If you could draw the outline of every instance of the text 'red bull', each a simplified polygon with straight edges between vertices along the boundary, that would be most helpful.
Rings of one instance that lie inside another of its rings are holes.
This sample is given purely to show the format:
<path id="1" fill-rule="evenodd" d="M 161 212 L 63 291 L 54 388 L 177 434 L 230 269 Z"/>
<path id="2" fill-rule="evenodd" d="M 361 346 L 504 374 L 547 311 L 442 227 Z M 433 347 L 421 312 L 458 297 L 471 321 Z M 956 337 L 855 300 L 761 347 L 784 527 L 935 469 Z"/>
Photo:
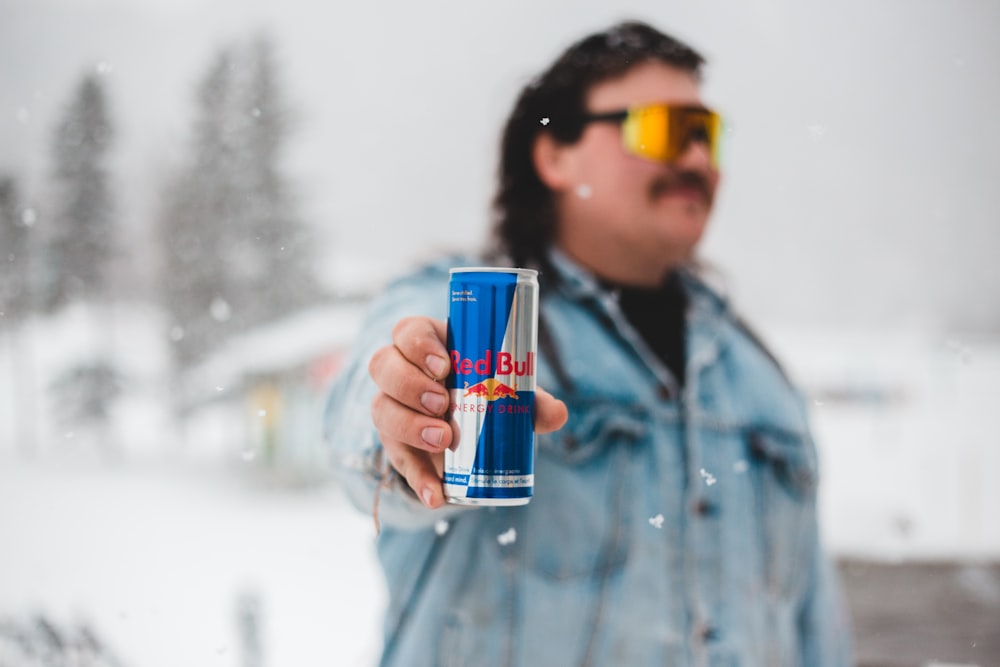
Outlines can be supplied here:
<path id="1" fill-rule="evenodd" d="M 483 358 L 474 361 L 470 358 L 462 357 L 460 351 L 452 350 L 451 357 L 453 372 L 459 375 L 502 375 L 531 376 L 535 375 L 535 352 L 527 352 L 525 359 L 519 361 L 514 359 L 512 353 L 500 351 L 495 354 L 490 350 L 486 351 Z"/>

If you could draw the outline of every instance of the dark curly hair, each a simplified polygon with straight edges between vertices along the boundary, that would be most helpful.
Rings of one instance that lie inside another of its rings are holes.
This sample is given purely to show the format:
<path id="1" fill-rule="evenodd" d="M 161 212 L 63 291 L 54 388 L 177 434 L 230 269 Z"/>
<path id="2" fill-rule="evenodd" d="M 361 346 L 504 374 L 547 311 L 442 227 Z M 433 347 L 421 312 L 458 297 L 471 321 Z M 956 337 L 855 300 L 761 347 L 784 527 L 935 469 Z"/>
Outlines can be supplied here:
<path id="1" fill-rule="evenodd" d="M 618 24 L 605 31 L 592 34 L 571 45 L 550 68 L 523 88 L 508 119 L 502 135 L 497 189 L 493 202 L 494 220 L 491 254 L 505 257 L 516 266 L 544 266 L 546 251 L 555 234 L 555 219 L 552 194 L 536 173 L 532 157 L 532 146 L 539 133 L 546 132 L 561 144 L 575 143 L 582 135 L 585 98 L 590 88 L 596 84 L 623 75 L 636 65 L 651 61 L 661 62 L 688 72 L 699 80 L 705 59 L 689 46 L 641 22 L 630 21 Z"/>

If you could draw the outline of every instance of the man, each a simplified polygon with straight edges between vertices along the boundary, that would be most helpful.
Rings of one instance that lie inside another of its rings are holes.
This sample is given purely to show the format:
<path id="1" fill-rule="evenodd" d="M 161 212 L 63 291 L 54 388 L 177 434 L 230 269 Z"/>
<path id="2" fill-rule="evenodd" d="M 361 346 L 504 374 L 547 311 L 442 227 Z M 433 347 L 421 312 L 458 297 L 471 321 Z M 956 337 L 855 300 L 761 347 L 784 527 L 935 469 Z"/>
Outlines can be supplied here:
<path id="1" fill-rule="evenodd" d="M 494 260 L 541 269 L 538 383 L 553 393 L 537 393 L 535 494 L 530 504 L 518 508 L 461 509 L 445 504 L 441 484 L 442 453 L 453 441 L 442 380 L 450 370 L 444 342 L 448 267 L 444 262 L 395 283 L 374 305 L 353 362 L 331 393 L 326 427 L 357 506 L 376 509 L 382 528 L 377 545 L 390 593 L 382 665 L 426 665 L 628 665 L 842 665 L 851 662 L 847 621 L 831 570 L 819 546 L 816 510 L 816 457 L 802 401 L 773 360 L 738 321 L 727 302 L 702 281 L 693 261 L 718 185 L 719 118 L 700 99 L 701 57 L 693 49 L 641 23 L 624 23 L 575 43 L 553 66 L 523 90 L 503 133 Z"/>

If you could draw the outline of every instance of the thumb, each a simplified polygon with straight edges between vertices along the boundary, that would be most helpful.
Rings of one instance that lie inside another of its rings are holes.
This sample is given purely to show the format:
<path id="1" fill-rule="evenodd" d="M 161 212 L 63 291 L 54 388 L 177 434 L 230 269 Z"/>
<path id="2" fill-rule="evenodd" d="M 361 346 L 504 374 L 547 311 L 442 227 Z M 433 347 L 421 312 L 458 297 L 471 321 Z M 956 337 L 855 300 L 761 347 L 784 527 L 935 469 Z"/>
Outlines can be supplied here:
<path id="1" fill-rule="evenodd" d="M 548 433 L 561 429 L 568 419 L 568 410 L 565 403 L 540 387 L 536 387 L 535 397 L 536 403 L 535 426 L 536 433 Z"/>

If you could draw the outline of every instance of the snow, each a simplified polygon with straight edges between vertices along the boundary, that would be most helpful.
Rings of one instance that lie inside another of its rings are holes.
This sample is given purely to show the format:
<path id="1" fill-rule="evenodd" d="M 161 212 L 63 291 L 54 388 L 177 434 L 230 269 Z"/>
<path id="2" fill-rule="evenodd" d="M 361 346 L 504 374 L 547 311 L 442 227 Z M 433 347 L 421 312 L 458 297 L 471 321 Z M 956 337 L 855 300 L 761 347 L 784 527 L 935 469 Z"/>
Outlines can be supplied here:
<path id="1" fill-rule="evenodd" d="M 821 463 L 820 510 L 827 544 L 839 555 L 890 560 L 915 559 L 1000 559 L 1000 488 L 993 480 L 1000 467 L 1000 440 L 1000 339 L 908 330 L 822 330 L 799 327 L 775 327 L 763 332 L 795 381 L 811 399 L 811 416 Z"/>
<path id="2" fill-rule="evenodd" d="M 498 535 L 497 538 L 498 543 L 502 546 L 508 546 L 515 543 L 517 538 L 516 528 L 511 527 L 506 531 Z"/>
<path id="3" fill-rule="evenodd" d="M 68 624 L 85 619 L 125 665 L 175 667 L 179 665 L 241 665 L 238 619 L 240 600 L 250 596 L 260 604 L 260 634 L 265 665 L 372 665 L 377 658 L 380 611 L 386 598 L 374 555 L 374 532 L 370 519 L 345 504 L 338 489 L 328 486 L 302 490 L 268 486 L 247 467 L 208 467 L 172 461 L 151 461 L 113 466 L 91 460 L 60 464 L 32 462 L 4 456 L 0 465 L 0 619 L 37 611 Z"/>

